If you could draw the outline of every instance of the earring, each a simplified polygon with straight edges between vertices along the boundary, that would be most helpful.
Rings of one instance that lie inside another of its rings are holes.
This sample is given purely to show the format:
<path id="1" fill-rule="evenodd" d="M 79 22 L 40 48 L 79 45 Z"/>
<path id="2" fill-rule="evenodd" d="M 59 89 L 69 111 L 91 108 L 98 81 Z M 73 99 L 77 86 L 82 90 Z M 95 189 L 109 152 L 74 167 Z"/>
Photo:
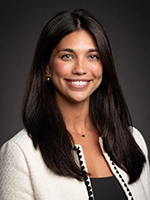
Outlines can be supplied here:
<path id="1" fill-rule="evenodd" d="M 46 81 L 49 82 L 50 82 L 50 77 L 46 77 Z"/>

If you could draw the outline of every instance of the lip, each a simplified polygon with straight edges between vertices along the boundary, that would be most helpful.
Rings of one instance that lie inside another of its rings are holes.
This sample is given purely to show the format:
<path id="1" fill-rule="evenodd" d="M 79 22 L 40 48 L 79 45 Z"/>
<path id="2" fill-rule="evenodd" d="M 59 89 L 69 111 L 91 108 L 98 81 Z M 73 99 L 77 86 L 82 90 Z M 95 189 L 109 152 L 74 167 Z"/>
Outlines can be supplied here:
<path id="1" fill-rule="evenodd" d="M 79 89 L 83 88 L 82 89 L 87 87 L 90 83 L 91 80 L 83 79 L 65 79 L 65 80 L 67 84 L 68 85 L 72 88 L 78 88 L 76 89 L 81 88 Z"/>

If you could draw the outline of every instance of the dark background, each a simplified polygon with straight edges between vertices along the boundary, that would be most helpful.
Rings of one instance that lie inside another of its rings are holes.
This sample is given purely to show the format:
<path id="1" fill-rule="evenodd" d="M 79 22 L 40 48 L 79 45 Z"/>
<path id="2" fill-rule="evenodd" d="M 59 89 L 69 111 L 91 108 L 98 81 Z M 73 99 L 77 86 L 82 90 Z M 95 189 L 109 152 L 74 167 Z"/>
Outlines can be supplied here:
<path id="1" fill-rule="evenodd" d="M 77 8 L 85 8 L 95 15 L 104 27 L 110 39 L 115 59 L 118 74 L 123 91 L 133 119 L 133 123 L 142 133 L 147 142 L 149 149 L 150 145 L 150 109 L 149 105 L 150 99 L 150 34 L 150 9 L 148 0 L 139 1 L 133 0 L 96 0 L 83 0 L 69 1 L 65 0 L 53 1 L 48 0 L 34 1 L 4 0 L 0 2 L 0 131 L 0 145 L 1 145 L 19 131 L 23 127 L 20 114 L 21 104 L 28 72 L 31 64 L 34 51 L 38 37 L 43 27 L 52 16 L 58 12 L 64 10 L 71 10 Z"/>

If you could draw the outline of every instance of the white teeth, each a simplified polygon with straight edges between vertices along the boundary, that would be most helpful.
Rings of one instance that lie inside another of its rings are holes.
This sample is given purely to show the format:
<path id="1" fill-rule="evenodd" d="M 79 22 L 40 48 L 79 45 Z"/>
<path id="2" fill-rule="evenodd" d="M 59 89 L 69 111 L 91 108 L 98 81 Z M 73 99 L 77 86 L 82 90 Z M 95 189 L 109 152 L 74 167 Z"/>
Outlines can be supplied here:
<path id="1" fill-rule="evenodd" d="M 72 81 L 72 84 L 79 86 L 83 86 L 83 85 L 87 84 L 87 81 Z"/>

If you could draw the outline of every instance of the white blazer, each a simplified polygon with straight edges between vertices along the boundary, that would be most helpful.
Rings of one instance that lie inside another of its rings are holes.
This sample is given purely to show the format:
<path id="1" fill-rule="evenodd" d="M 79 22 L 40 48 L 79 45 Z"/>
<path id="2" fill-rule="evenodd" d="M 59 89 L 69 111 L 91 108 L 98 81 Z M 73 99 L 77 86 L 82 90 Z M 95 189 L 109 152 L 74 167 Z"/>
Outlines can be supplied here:
<path id="1" fill-rule="evenodd" d="M 85 183 L 86 182 L 81 182 L 75 179 L 56 175 L 49 169 L 47 167 L 43 161 L 41 154 L 39 150 L 34 148 L 32 142 L 25 129 L 21 131 L 3 145 L 0 150 L 0 200 L 88 200 L 89 198 Z M 123 170 L 118 167 L 112 162 L 107 154 L 103 148 L 103 142 L 101 138 L 99 138 L 99 143 L 105 158 L 109 165 L 114 175 L 118 180 L 124 191 L 128 199 L 141 200 L 150 200 L 150 174 L 149 167 L 148 154 L 147 147 L 144 140 L 142 136 L 137 129 L 133 128 L 133 134 L 136 141 L 145 154 L 147 161 L 144 167 L 140 177 L 136 182 L 132 184 L 128 184 L 129 177 Z M 81 145 L 75 145 L 76 149 L 80 150 L 80 159 L 83 161 L 83 165 L 87 171 L 87 169 Z M 78 158 L 76 151 L 74 151 L 75 159 L 79 159 Z M 89 181 L 89 185 L 91 185 L 89 177 L 87 177 Z M 93 194 L 91 191 L 91 200 L 93 196 Z"/>

